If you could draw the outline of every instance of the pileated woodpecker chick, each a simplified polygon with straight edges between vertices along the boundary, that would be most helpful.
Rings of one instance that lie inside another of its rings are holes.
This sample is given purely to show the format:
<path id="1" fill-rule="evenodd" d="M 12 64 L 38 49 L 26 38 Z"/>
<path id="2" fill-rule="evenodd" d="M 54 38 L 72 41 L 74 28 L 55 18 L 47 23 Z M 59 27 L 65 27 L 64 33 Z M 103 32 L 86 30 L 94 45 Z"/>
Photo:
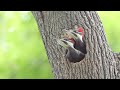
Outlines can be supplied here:
<path id="1" fill-rule="evenodd" d="M 65 57 L 71 62 L 75 63 L 81 61 L 83 58 L 84 60 L 85 54 L 78 50 L 74 48 L 74 42 L 72 40 L 66 39 L 59 39 L 61 40 L 57 40 L 58 44 L 67 49 L 67 51 Z"/>
<path id="2" fill-rule="evenodd" d="M 74 30 L 69 30 L 71 31 L 66 30 L 66 34 L 71 38 L 69 39 L 73 39 L 75 42 L 74 47 L 78 50 L 79 50 L 85 54 L 87 53 L 86 48 L 86 46 L 84 38 L 84 32 L 83 28 L 76 25 L 74 26 Z"/>
<path id="3" fill-rule="evenodd" d="M 83 33 L 81 32 L 75 32 L 77 31 L 73 32 L 75 31 L 68 32 L 70 31 L 65 32 L 71 37 L 73 38 L 75 42 L 74 47 L 76 49 L 84 53 L 85 55 L 87 53 L 86 49 L 86 45 L 84 40 L 83 37 Z"/>

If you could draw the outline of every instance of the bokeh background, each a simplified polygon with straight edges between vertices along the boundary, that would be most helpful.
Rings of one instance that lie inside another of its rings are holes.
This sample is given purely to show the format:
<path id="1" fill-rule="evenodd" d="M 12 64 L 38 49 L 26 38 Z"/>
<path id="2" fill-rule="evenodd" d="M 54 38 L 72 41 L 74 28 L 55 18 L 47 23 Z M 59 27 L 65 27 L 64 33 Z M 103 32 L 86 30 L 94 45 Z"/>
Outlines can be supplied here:
<path id="1" fill-rule="evenodd" d="M 5 79 L 10 78 L 15 79 L 13 78 L 24 79 L 52 79 L 54 78 L 52 72 L 51 67 L 49 64 L 45 49 L 39 32 L 36 22 L 30 11 L 1 11 L 0 14 L 0 79 L 5 78 Z M 119 48 L 120 43 L 120 39 L 119 41 L 120 35 L 120 12 L 118 11 L 99 11 L 98 14 L 99 14 L 103 24 L 108 42 L 113 51 L 118 52 L 120 51 L 120 46 Z"/>

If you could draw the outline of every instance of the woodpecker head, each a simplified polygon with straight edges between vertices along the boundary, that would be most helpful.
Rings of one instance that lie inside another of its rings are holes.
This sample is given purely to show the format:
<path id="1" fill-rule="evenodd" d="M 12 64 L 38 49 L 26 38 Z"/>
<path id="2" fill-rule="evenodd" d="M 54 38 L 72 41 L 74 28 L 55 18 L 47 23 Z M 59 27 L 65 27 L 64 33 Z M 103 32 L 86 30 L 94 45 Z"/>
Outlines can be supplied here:
<path id="1" fill-rule="evenodd" d="M 57 40 L 58 44 L 67 49 L 66 52 L 65 56 L 70 62 L 74 63 L 79 62 L 85 58 L 85 54 L 82 52 L 74 48 L 74 44 L 71 40 L 67 39 L 61 39 Z"/>
<path id="2" fill-rule="evenodd" d="M 75 39 L 81 39 L 79 40 L 83 41 L 84 33 L 84 31 L 82 27 L 77 27 L 79 26 L 75 25 L 74 30 L 68 30 L 70 31 L 66 30 L 65 29 L 66 37 L 75 41 Z"/>
<path id="3" fill-rule="evenodd" d="M 70 31 L 72 32 L 67 31 L 69 32 L 66 32 L 69 36 L 73 38 L 73 40 L 75 40 L 80 39 L 83 43 L 83 40 L 82 33 L 78 32 Z"/>
<path id="4" fill-rule="evenodd" d="M 61 39 L 57 40 L 58 44 L 67 49 L 67 48 L 71 47 L 74 48 L 74 42 L 72 40 L 64 38 L 65 39 Z"/>
<path id="5" fill-rule="evenodd" d="M 78 27 L 76 24 L 74 28 L 75 28 L 75 31 L 73 32 L 81 33 L 82 37 L 84 37 L 84 31 L 82 27 Z"/>

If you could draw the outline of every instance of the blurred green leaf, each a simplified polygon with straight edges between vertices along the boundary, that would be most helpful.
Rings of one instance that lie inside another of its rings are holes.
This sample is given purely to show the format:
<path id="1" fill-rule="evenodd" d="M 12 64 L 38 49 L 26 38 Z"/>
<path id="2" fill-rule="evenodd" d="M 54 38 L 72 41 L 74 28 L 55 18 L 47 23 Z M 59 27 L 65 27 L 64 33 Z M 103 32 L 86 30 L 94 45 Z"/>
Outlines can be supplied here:
<path id="1" fill-rule="evenodd" d="M 26 11 L 28 12 L 23 11 L 25 12 L 16 11 L 14 12 L 8 11 L 9 12 L 5 11 L 6 12 L 0 12 L 0 34 L 0 65 L 0 74 L 1 72 L 0 78 L 53 78 L 53 76 L 51 68 L 48 62 L 47 56 L 45 50 L 37 25 L 35 20 L 31 13 L 32 12 Z"/>
<path id="2" fill-rule="evenodd" d="M 119 36 L 120 32 L 120 24 L 119 26 L 120 20 L 120 11 L 99 11 L 98 13 L 100 16 L 100 18 L 103 24 L 105 31 L 108 42 L 113 51 L 118 52 L 120 51 L 120 46 L 119 48 L 120 43 L 120 39 L 119 41 L 120 35 Z"/>

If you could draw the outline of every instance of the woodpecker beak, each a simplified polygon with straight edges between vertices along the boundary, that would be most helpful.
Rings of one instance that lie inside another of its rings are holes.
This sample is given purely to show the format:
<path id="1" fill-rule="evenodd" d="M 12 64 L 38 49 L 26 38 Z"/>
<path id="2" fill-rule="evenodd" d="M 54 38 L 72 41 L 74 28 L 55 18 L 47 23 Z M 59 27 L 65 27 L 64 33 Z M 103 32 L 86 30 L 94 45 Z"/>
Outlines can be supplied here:
<path id="1" fill-rule="evenodd" d="M 65 48 L 67 48 L 67 43 L 63 42 L 66 40 L 62 39 L 58 39 L 57 41 L 59 45 L 60 45 Z"/>
<path id="2" fill-rule="evenodd" d="M 77 33 L 74 31 L 67 31 L 66 34 L 67 34 L 74 39 L 78 39 Z"/>
<path id="3" fill-rule="evenodd" d="M 75 35 L 71 34 L 73 33 L 69 31 L 65 33 L 67 34 L 67 35 L 75 39 L 76 38 Z"/>
<path id="4" fill-rule="evenodd" d="M 68 32 L 70 31 L 66 32 L 68 35 L 74 39 L 80 39 L 82 42 L 82 33 L 80 32 L 74 31 Z"/>
<path id="5" fill-rule="evenodd" d="M 70 41 L 68 40 L 70 39 L 61 39 L 57 40 L 58 44 L 67 49 L 69 47 L 73 47 L 73 43 Z"/>

